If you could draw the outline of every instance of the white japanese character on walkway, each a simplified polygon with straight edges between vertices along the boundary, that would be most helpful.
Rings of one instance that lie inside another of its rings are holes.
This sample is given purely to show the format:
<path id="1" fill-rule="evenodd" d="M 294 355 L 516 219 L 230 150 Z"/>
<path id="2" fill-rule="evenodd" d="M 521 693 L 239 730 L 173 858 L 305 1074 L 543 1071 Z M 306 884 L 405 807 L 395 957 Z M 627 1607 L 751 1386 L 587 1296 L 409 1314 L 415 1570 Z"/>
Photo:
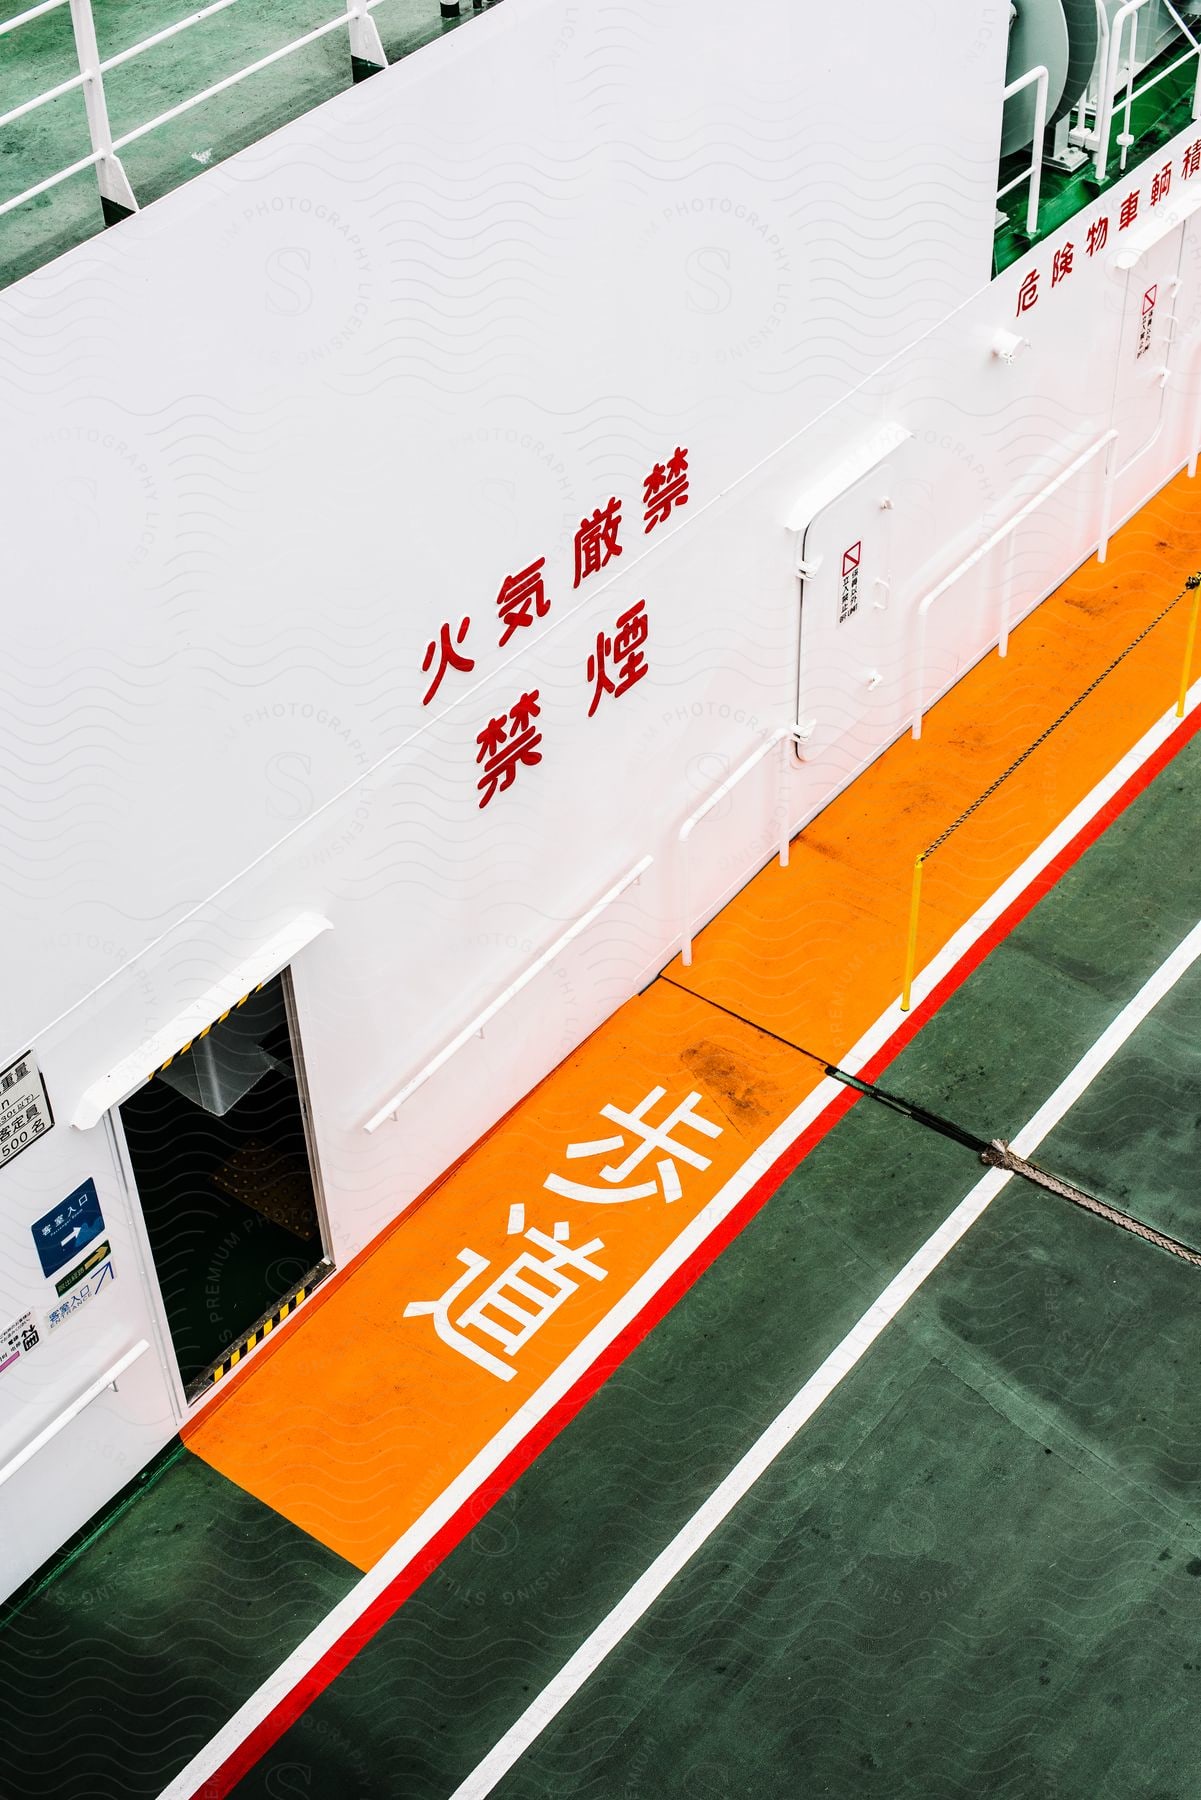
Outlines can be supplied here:
<path id="1" fill-rule="evenodd" d="M 661 1152 L 656 1168 L 664 1197 L 669 1203 L 681 1197 L 682 1187 L 676 1164 L 677 1159 L 700 1171 L 710 1167 L 710 1159 L 689 1146 L 676 1142 L 671 1134 L 684 1126 L 710 1139 L 720 1136 L 723 1128 L 703 1118 L 693 1110 L 701 1095 L 693 1091 L 656 1127 L 645 1116 L 665 1098 L 666 1089 L 656 1086 L 629 1114 L 608 1103 L 600 1109 L 603 1115 L 640 1140 L 620 1164 L 605 1164 L 598 1172 L 603 1182 L 620 1185 L 652 1152 Z M 653 1180 L 612 1191 L 567 1180 L 553 1173 L 544 1183 L 545 1188 L 560 1196 L 591 1203 L 609 1204 L 653 1196 L 660 1190 Z M 567 1146 L 568 1159 L 596 1156 L 625 1149 L 625 1137 L 621 1135 Z"/>
<path id="2" fill-rule="evenodd" d="M 605 1279 L 608 1273 L 589 1258 L 605 1246 L 600 1238 L 572 1248 L 568 1223 L 557 1222 L 551 1236 L 534 1227 L 524 1232 L 525 1239 L 545 1254 L 540 1257 L 523 1250 L 453 1322 L 450 1309 L 473 1281 L 490 1266 L 489 1260 L 470 1249 L 460 1250 L 457 1258 L 467 1269 L 438 1300 L 410 1302 L 403 1317 L 432 1315 L 436 1333 L 441 1340 L 481 1368 L 508 1382 L 517 1370 L 468 1334 L 490 1338 L 511 1358 L 581 1285 L 567 1270 L 574 1270 L 597 1281 Z M 511 1236 L 525 1229 L 524 1206 L 514 1205 L 510 1210 L 508 1230 Z"/>

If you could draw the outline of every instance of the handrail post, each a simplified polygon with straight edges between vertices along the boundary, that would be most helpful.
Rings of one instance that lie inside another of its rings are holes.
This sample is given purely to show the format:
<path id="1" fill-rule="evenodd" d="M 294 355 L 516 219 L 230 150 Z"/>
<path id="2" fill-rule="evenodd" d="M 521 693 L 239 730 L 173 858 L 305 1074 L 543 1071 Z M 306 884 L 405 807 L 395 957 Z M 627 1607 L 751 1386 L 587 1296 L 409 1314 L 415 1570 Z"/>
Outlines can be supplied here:
<path id="1" fill-rule="evenodd" d="M 677 836 L 679 903 L 679 932 L 681 961 L 686 968 L 692 965 L 693 936 L 691 921 L 690 888 L 688 877 L 688 846 L 693 830 L 716 804 L 722 799 L 780 743 L 802 741 L 796 724 L 777 728 L 762 745 L 739 765 L 689 817 L 681 827 Z M 781 866 L 788 866 L 789 852 L 788 810 L 785 798 L 778 853 Z"/>
<path id="2" fill-rule="evenodd" d="M 1180 682 L 1176 713 L 1177 718 L 1184 718 L 1187 695 L 1193 660 L 1197 630 L 1199 605 L 1201 605 L 1201 574 L 1194 574 L 1188 578 L 1187 585 L 1194 590 L 1186 638 L 1186 644 Z"/>
<path id="3" fill-rule="evenodd" d="M 917 613 L 916 676 L 916 689 L 911 734 L 914 740 L 921 739 L 924 711 L 925 667 L 926 638 L 927 634 L 926 621 L 927 610 L 923 604 L 919 604 Z"/>
<path id="4" fill-rule="evenodd" d="M 1195 478 L 1197 471 L 1199 454 L 1201 454 L 1201 379 L 1198 380 L 1193 403 L 1188 443 L 1189 447 L 1189 458 L 1187 466 L 1187 472 L 1190 479 Z M 1193 362 L 1194 371 L 1201 377 L 1201 371 L 1197 367 L 1197 360 L 1194 356 Z"/>
<path id="5" fill-rule="evenodd" d="M 352 80 L 357 83 L 388 67 L 388 61 L 376 24 L 367 9 L 366 0 L 346 0 Z"/>
<path id="6" fill-rule="evenodd" d="M 1009 598 L 1016 533 L 1010 533 L 1000 547 L 1002 553 L 1000 559 L 1000 596 L 999 603 L 1000 613 L 998 639 L 998 656 L 1003 658 L 1007 657 L 1010 631 L 1010 611 Z"/>
<path id="7" fill-rule="evenodd" d="M 1024 181 L 1028 182 L 1026 233 L 1032 237 L 1037 235 L 1039 206 L 1041 191 L 1041 173 L 1045 143 L 1049 85 L 1049 71 L 1045 65 L 1036 65 L 1002 89 L 1002 100 L 1009 100 L 1032 84 L 1036 84 L 1035 115 L 1032 143 L 1032 155 L 1029 169 L 997 191 L 997 201 Z"/>
<path id="8" fill-rule="evenodd" d="M 108 227 L 138 211 L 138 204 L 120 159 L 114 152 L 91 0 L 69 0 L 79 68 L 84 80 L 83 90 L 88 127 L 93 152 L 99 159 L 95 165 L 104 223 Z"/>
<path id="9" fill-rule="evenodd" d="M 1117 431 L 1110 432 L 1102 465 L 1102 481 L 1101 514 L 1099 525 L 1097 558 L 1098 564 L 1106 562 L 1112 522 L 1114 490 L 1116 481 L 1116 463 Z"/>
<path id="10" fill-rule="evenodd" d="M 780 826 L 779 857 L 780 867 L 789 867 L 790 851 L 789 812 L 788 800 L 790 761 L 787 751 L 781 756 L 780 790 L 781 821 Z M 795 745 L 798 740 L 795 728 L 780 740 L 783 745 Z"/>
<path id="11" fill-rule="evenodd" d="M 1045 66 L 1039 65 L 1036 76 L 1035 128 L 1032 148 L 1033 152 L 1028 193 L 1027 220 L 1027 233 L 1032 236 L 1037 235 L 1039 206 L 1041 190 L 1041 174 L 1045 145 L 1046 123 L 1048 108 L 1049 72 Z"/>
<path id="12" fill-rule="evenodd" d="M 900 1011 L 907 1012 L 910 1008 L 912 984 L 915 971 L 923 867 L 925 856 L 925 851 L 916 857 L 913 872 L 908 933 L 902 997 L 900 1003 Z"/>
<path id="13" fill-rule="evenodd" d="M 1114 110 L 1114 102 L 1123 36 L 1127 19 L 1132 21 L 1131 47 L 1130 54 L 1132 66 L 1137 42 L 1137 14 L 1146 0 L 1126 0 L 1113 17 L 1110 28 L 1109 51 L 1103 76 L 1103 90 L 1099 97 L 1095 165 L 1097 181 L 1103 182 L 1106 178 L 1109 149 Z"/>

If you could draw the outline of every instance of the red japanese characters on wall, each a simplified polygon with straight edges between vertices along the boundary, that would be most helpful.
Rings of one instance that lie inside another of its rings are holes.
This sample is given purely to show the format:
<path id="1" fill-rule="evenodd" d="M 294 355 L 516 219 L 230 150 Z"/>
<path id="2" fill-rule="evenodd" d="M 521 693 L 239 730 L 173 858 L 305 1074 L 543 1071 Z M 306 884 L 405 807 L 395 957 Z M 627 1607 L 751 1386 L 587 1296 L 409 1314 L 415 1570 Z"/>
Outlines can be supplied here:
<path id="1" fill-rule="evenodd" d="M 1017 293 L 1016 312 L 1019 317 L 1035 306 L 1041 296 L 1042 271 L 1034 266 L 1026 272 Z M 1069 240 L 1053 252 L 1049 284 L 1052 289 L 1072 275 L 1078 246 Z M 1089 225 L 1083 246 L 1084 255 L 1091 259 L 1104 249 L 1110 238 L 1110 218 L 1106 214 Z M 1130 228 L 1140 217 L 1142 188 L 1130 191 L 1122 200 L 1117 212 L 1115 229 L 1119 233 Z M 1160 206 L 1172 191 L 1173 169 L 1170 161 L 1152 175 L 1148 211 Z M 1201 172 L 1201 137 L 1182 151 L 1179 177 L 1184 181 Z"/>
<path id="2" fill-rule="evenodd" d="M 618 618 L 612 636 L 602 631 L 597 634 L 595 651 L 588 657 L 587 678 L 594 688 L 587 716 L 592 718 L 605 694 L 619 698 L 649 671 L 643 648 L 648 639 L 649 629 L 643 598 L 636 605 Z"/>
<path id="3" fill-rule="evenodd" d="M 575 537 L 575 574 L 573 588 L 578 588 L 584 578 L 603 569 L 614 558 L 622 554 L 622 547 L 617 538 L 621 520 L 621 503 L 616 497 L 611 497 L 604 509 L 598 508 L 590 519 L 583 519 Z"/>
<path id="4" fill-rule="evenodd" d="M 538 690 L 522 694 L 504 716 L 490 719 L 477 737 L 477 762 L 483 769 L 477 784 L 481 809 L 514 784 L 519 770 L 542 762 L 542 733 L 534 723 L 540 712 Z M 648 673 L 649 622 L 645 596 L 618 617 L 611 629 L 598 631 L 581 688 L 591 693 L 586 715 L 592 718 L 605 698 L 619 699 Z M 495 599 L 498 649 L 504 649 L 519 631 L 529 628 L 552 611 L 544 555 L 502 579 Z M 622 501 L 612 496 L 581 520 L 573 544 L 573 592 L 623 554 Z M 643 480 L 643 534 L 648 534 L 689 502 L 689 449 L 678 445 L 664 461 L 655 463 Z M 432 703 L 448 674 L 472 673 L 477 661 L 465 648 L 473 623 L 467 614 L 456 625 L 446 620 L 427 647 L 421 668 L 429 680 L 421 705 Z"/>
<path id="5" fill-rule="evenodd" d="M 688 503 L 688 451 L 677 446 L 666 465 L 657 463 L 644 480 L 644 533 L 649 533 L 657 525 L 666 521 L 675 507 L 682 506 Z"/>
<path id="6" fill-rule="evenodd" d="M 505 717 L 491 719 L 477 738 L 477 762 L 483 763 L 483 773 L 477 785 L 482 796 L 478 804 L 482 810 L 498 792 L 503 792 L 513 785 L 519 766 L 540 764 L 542 735 L 533 723 L 540 713 L 538 689 L 520 696 Z"/>

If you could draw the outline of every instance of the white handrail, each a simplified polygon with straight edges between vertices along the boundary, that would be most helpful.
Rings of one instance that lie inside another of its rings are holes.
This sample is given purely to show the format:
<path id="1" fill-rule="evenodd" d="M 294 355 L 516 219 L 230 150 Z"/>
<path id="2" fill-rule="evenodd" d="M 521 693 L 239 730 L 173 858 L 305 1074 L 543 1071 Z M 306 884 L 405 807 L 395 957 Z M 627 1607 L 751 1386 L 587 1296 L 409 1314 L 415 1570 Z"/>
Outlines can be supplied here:
<path id="1" fill-rule="evenodd" d="M 679 856 L 681 957 L 685 966 L 691 966 L 693 941 L 688 885 L 687 844 L 695 827 L 722 800 L 780 743 L 787 740 L 797 744 L 804 743 L 805 737 L 795 725 L 777 728 L 760 747 L 741 763 L 682 825 L 677 838 Z M 781 813 L 779 859 L 782 867 L 788 865 L 789 849 L 788 809 L 784 804 Z"/>
<path id="2" fill-rule="evenodd" d="M 1164 0 L 1166 8 L 1172 18 L 1187 38 L 1197 56 L 1197 72 L 1194 84 L 1194 94 L 1191 112 L 1194 120 L 1201 116 L 1201 41 L 1194 34 L 1189 25 L 1176 9 L 1171 0 Z"/>
<path id="3" fill-rule="evenodd" d="M 1194 392 L 1189 425 L 1187 474 L 1191 480 L 1196 477 L 1201 449 L 1201 381 L 1198 382 Z M 1201 334 L 1197 334 L 1189 354 L 1188 367 L 1191 372 L 1197 372 L 1201 355 Z"/>
<path id="4" fill-rule="evenodd" d="M 41 4 L 36 5 L 30 9 L 0 24 L 0 37 L 63 5 L 68 4 L 68 0 L 41 0 Z"/>
<path id="5" fill-rule="evenodd" d="M 78 74 L 0 115 L 0 128 L 81 86 L 85 91 L 93 137 L 93 155 L 70 164 L 0 204 L 0 217 L 88 167 L 97 167 L 102 197 L 124 211 L 136 210 L 137 204 L 118 156 L 120 150 L 213 97 L 335 31 L 347 28 L 353 64 L 367 62 L 383 68 L 387 61 L 371 12 L 385 0 L 345 0 L 345 11 L 114 140 L 109 140 L 103 76 L 107 73 L 235 4 L 237 0 L 217 0 L 102 61 L 95 52 L 90 0 L 44 0 L 0 25 L 0 37 L 62 6 L 70 6 L 76 29 Z"/>
<path id="6" fill-rule="evenodd" d="M 63 1412 L 28 1444 L 0 1468 L 0 1486 L 14 1475 L 81 1413 L 108 1387 L 116 1388 L 117 1381 L 150 1347 L 148 1341 L 143 1339 L 127 1352 L 102 1376 L 65 1408 Z"/>
<path id="7" fill-rule="evenodd" d="M 88 77 L 82 74 L 78 74 L 1 115 L 0 116 L 0 129 L 12 122 L 71 91 L 84 85 Z"/>
<path id="8" fill-rule="evenodd" d="M 1197 73 L 1194 83 L 1192 117 L 1196 120 L 1201 103 L 1201 45 L 1169 0 L 1164 0 L 1167 11 L 1188 40 L 1190 47 L 1183 55 L 1136 88 L 1135 83 L 1135 63 L 1137 52 L 1137 17 L 1133 26 L 1125 86 L 1124 113 L 1124 132 L 1119 138 L 1121 152 L 1120 167 L 1124 171 L 1127 165 L 1129 149 L 1134 140 L 1131 131 L 1133 103 L 1187 64 L 1191 57 L 1197 58 Z M 1131 0 L 1135 13 L 1147 0 Z"/>
<path id="9" fill-rule="evenodd" d="M 236 3 L 238 0 L 216 0 L 211 4 L 102 61 L 99 66 L 102 73 L 106 73 L 174 36 Z"/>
<path id="10" fill-rule="evenodd" d="M 348 27 L 350 23 L 350 15 L 342 14 L 164 112 L 114 141 L 114 149 L 119 150 L 185 113 L 206 100 L 220 93 L 334 31 Z"/>
<path id="11" fill-rule="evenodd" d="M 1004 88 L 1002 98 L 1007 100 L 1035 81 L 1037 86 L 1034 133 L 1032 143 L 1031 166 L 997 191 L 998 200 L 1025 181 L 1029 180 L 1026 229 L 1032 235 L 1037 232 L 1048 101 L 1049 71 L 1045 65 L 1036 65 Z M 1137 0 L 1138 5 L 1145 0 Z"/>
<path id="12" fill-rule="evenodd" d="M 924 596 L 917 606 L 916 693 L 912 730 L 913 738 L 920 738 L 924 707 L 926 620 L 930 608 L 970 570 L 1013 533 L 1020 524 L 1104 449 L 1108 450 L 1104 475 L 1104 487 L 1097 553 L 1098 561 L 1103 562 L 1107 552 L 1111 515 L 1111 493 L 1114 477 L 1112 446 L 1119 434 L 1112 427 L 1092 444 Z M 1000 642 L 1008 638 L 1007 614 L 1003 621 Z"/>
<path id="13" fill-rule="evenodd" d="M 113 142 L 91 0 L 68 0 L 78 65 L 84 78 L 82 91 L 92 151 L 97 154 L 96 175 L 105 223 L 110 223 L 136 212 L 138 204 Z"/>
<path id="14" fill-rule="evenodd" d="M 1082 97 L 1077 125 L 1071 135 L 1072 141 L 1088 148 L 1093 153 L 1097 179 L 1106 180 L 1114 115 L 1118 108 L 1118 88 L 1125 89 L 1121 105 L 1125 118 L 1125 130 L 1119 137 L 1121 170 L 1125 170 L 1131 145 L 1131 116 L 1134 103 L 1194 58 L 1198 59 L 1191 117 L 1201 116 L 1201 42 L 1171 0 L 1163 0 L 1166 10 L 1189 44 L 1183 55 L 1140 85 L 1135 85 L 1138 15 L 1148 0 L 1127 0 L 1110 19 L 1104 0 L 1096 0 L 1099 34 L 1098 65 L 1102 71 L 1097 83 L 1093 129 L 1086 129 L 1087 97 Z M 1119 79 L 1126 20 L 1132 24 L 1125 76 Z"/>
<path id="15" fill-rule="evenodd" d="M 1108 67 L 1108 55 L 1111 36 L 1108 8 L 1104 0 L 1096 0 L 1099 31 L 1099 55 L 1100 65 L 1103 69 Z"/>
<path id="16" fill-rule="evenodd" d="M 1127 18 L 1133 20 L 1147 0 L 1125 0 L 1111 22 L 1108 55 L 1097 123 L 1098 140 L 1095 156 L 1096 179 L 1105 181 L 1123 34 Z M 1137 38 L 1137 21 L 1134 21 L 1131 37 L 1130 61 L 1132 70 Z"/>
<path id="17" fill-rule="evenodd" d="M 363 1130 L 373 1134 L 387 1119 L 395 1117 L 401 1106 L 410 1098 L 542 971 L 611 904 L 640 879 L 654 861 L 650 854 L 642 857 L 615 885 L 578 919 L 493 1001 L 366 1121 Z"/>
<path id="18" fill-rule="evenodd" d="M 67 166 L 24 191 L 14 199 L 0 204 L 0 217 L 25 201 L 46 191 L 85 169 L 96 166 L 103 161 L 103 152 L 95 152 Z"/>

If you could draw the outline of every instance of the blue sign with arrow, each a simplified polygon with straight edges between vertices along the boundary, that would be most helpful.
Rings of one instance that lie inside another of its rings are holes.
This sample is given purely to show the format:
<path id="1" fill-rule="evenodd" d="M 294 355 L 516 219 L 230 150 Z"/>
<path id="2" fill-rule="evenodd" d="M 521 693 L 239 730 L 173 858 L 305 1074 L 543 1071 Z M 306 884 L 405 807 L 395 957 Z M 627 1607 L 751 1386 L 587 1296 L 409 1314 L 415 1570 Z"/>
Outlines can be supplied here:
<path id="1" fill-rule="evenodd" d="M 93 1180 L 89 1178 L 31 1228 L 44 1275 L 49 1277 L 75 1258 L 104 1232 L 104 1223 L 98 1194 Z"/>

